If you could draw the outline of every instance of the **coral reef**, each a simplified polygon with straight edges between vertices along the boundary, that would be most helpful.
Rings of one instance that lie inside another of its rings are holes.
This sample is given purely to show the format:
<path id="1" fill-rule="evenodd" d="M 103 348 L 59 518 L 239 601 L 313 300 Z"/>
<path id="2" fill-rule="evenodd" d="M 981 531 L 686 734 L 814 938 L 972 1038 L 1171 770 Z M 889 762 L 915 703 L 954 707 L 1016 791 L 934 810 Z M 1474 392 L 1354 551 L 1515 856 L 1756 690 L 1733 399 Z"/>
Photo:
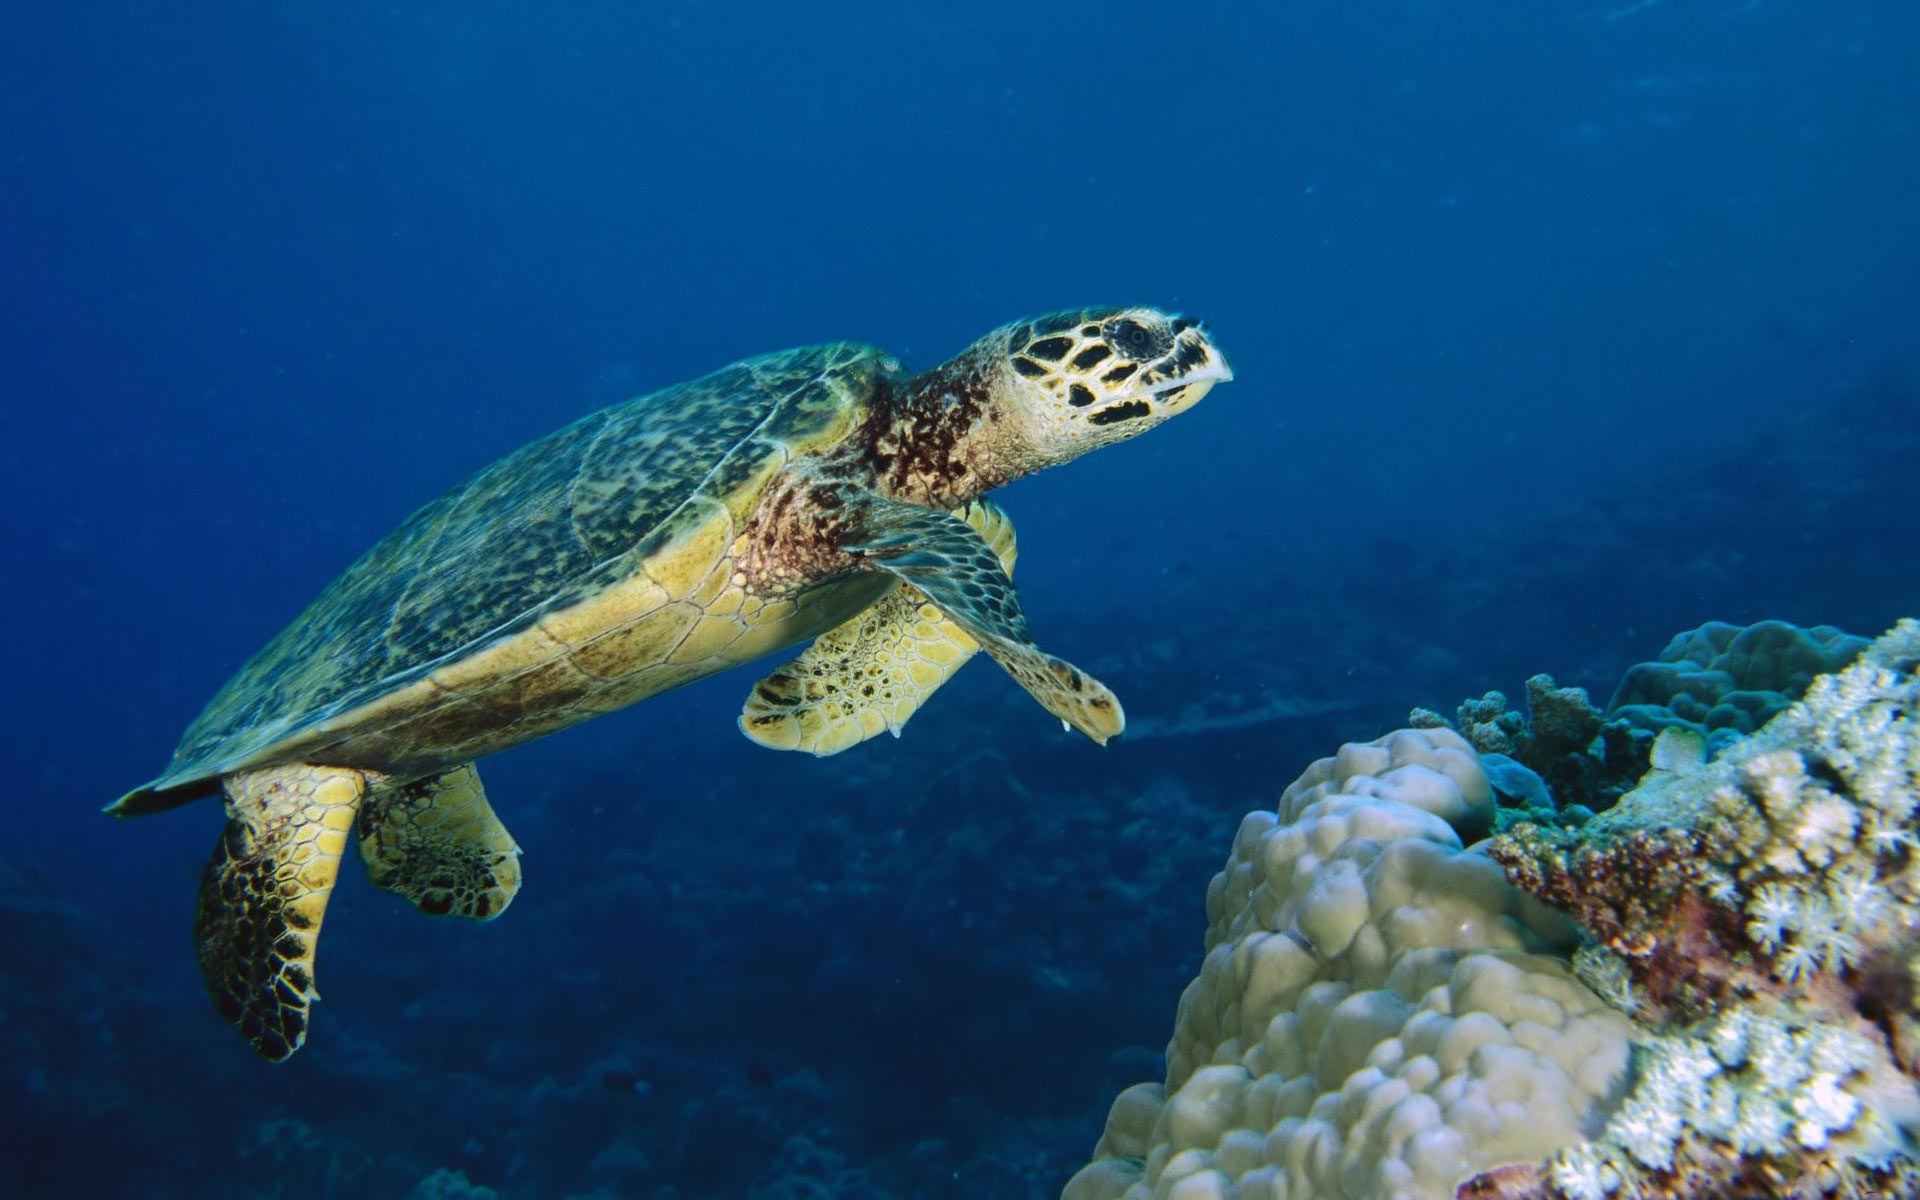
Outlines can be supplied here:
<path id="1" fill-rule="evenodd" d="M 1575 835 L 1535 826 L 1511 830 L 1490 848 L 1518 884 L 1575 916 L 1599 948 L 1638 1018 L 1659 1032 L 1644 1048 L 1634 1092 L 1595 1145 L 1564 1155 L 1553 1167 L 1553 1183 L 1575 1200 L 1615 1194 L 1818 1194 L 1830 1185 L 1908 1193 L 1920 1185 L 1911 1156 L 1920 1103 L 1915 1087 L 1916 926 L 1920 924 L 1920 845 L 1914 830 L 1920 795 L 1920 625 L 1908 620 L 1866 650 L 1850 668 L 1814 679 L 1804 696 L 1757 733 L 1732 743 L 1722 758 L 1651 771 L 1642 785 Z"/>
<path id="2" fill-rule="evenodd" d="M 1652 764 L 1657 736 L 1668 733 L 1696 735 L 1708 755 L 1720 752 L 1799 699 L 1815 676 L 1845 667 L 1868 642 L 1827 625 L 1803 629 L 1783 621 L 1770 620 L 1743 627 L 1713 621 L 1673 638 L 1657 660 L 1631 666 L 1604 713 L 1592 704 L 1585 688 L 1560 686 L 1545 673 L 1528 677 L 1525 711 L 1509 709 L 1505 695 L 1497 689 L 1461 703 L 1452 722 L 1430 709 L 1414 709 L 1409 722 L 1416 728 L 1455 727 L 1485 757 L 1503 802 L 1500 829 L 1525 821 L 1576 824 L 1610 808 L 1635 785 Z M 1526 789 L 1525 775 L 1510 786 L 1501 769 L 1508 758 L 1544 782 L 1555 802 L 1543 803 Z"/>
<path id="3" fill-rule="evenodd" d="M 1251 814 L 1209 892 L 1208 955 L 1181 1002 L 1163 1084 L 1131 1087 L 1114 1104 L 1093 1162 L 1067 1184 L 1065 1200 L 1489 1197 L 1542 1200 L 1920 1195 L 1920 830 L 1920 622 L 1906 621 L 1713 761 L 1696 733 L 1662 735 L 1642 782 L 1608 810 L 1578 824 L 1522 823 L 1471 849 L 1434 812 L 1459 820 L 1493 791 L 1466 741 L 1433 722 L 1319 762 L 1283 795 L 1277 815 Z M 1508 720 L 1498 696 L 1461 714 L 1469 728 L 1493 726 L 1518 753 L 1531 731 Z M 1571 915 L 1586 937 L 1576 948 L 1526 906 L 1527 894 Z M 1573 712 L 1576 700 L 1539 676 L 1530 693 Z M 1577 719 L 1553 745 L 1564 754 L 1595 726 Z M 1519 1097 L 1531 1121 L 1502 1109 Z"/>
<path id="4" fill-rule="evenodd" d="M 1468 742 L 1483 755 L 1502 802 L 1501 829 L 1517 820 L 1582 821 L 1629 790 L 1648 765 L 1652 735 L 1623 722 L 1610 722 L 1592 705 L 1585 688 L 1559 686 L 1550 675 L 1538 674 L 1527 679 L 1527 708 L 1524 713 L 1508 708 L 1505 695 L 1496 689 L 1462 703 L 1456 711 L 1456 725 Z M 1431 709 L 1414 709 L 1408 721 L 1416 728 L 1446 728 L 1449 722 Z M 1549 796 L 1543 800 L 1531 785 L 1534 779 L 1544 784 Z M 1580 797 L 1580 804 L 1556 803 L 1550 797 Z M 1509 762 L 1523 769 L 1509 780 Z"/>
<path id="5" fill-rule="evenodd" d="M 1596 1133 L 1625 1081 L 1632 1024 L 1571 975 L 1565 963 L 1571 932 L 1506 882 L 1491 859 L 1464 849 L 1453 822 L 1484 827 L 1493 794 L 1470 746 L 1450 730 L 1405 730 L 1320 760 L 1284 792 L 1276 813 L 1253 813 L 1243 822 L 1226 869 L 1209 886 L 1207 953 L 1199 976 L 1182 996 L 1163 1084 L 1136 1085 L 1115 1102 L 1094 1162 L 1067 1185 L 1067 1200 L 1161 1197 L 1444 1197 L 1477 1173 L 1508 1163 L 1529 1163 Z"/>
<path id="6" fill-rule="evenodd" d="M 1268 555 L 1218 555 L 1210 544 L 1159 566 L 1106 587 L 1072 569 L 1030 582 L 1034 618 L 1116 685 L 1136 724 L 1112 753 L 1073 748 L 992 671 L 963 672 L 903 739 L 822 762 L 743 754 L 732 721 L 746 676 L 501 757 L 486 768 L 537 878 L 507 924 L 487 930 L 426 929 L 355 883 L 336 897 L 328 1053 L 286 1074 L 254 1070 L 207 1012 L 179 940 L 184 914 L 147 898 L 189 890 L 212 834 L 189 821 L 119 841 L 73 808 L 129 771 L 82 721 L 28 750 L 0 875 L 0 1113 L 16 1148 L 7 1185 L 21 1195 L 131 1195 L 163 1200 L 253 1200 L 277 1194 L 403 1196 L 441 1169 L 510 1197 L 909 1196 L 949 1200 L 1050 1195 L 1086 1156 L 1090 1100 L 1162 1073 L 1169 1003 L 1194 975 L 1194 903 L 1251 797 L 1271 797 L 1276 763 L 1297 764 L 1390 727 L 1411 698 L 1458 698 L 1547 665 L 1604 700 L 1630 664 L 1705 613 L 1815 613 L 1849 629 L 1878 628 L 1920 596 L 1901 546 L 1920 501 L 1920 390 L 1893 375 L 1834 410 L 1810 403 L 1804 429 L 1782 442 L 1695 448 L 1667 476 L 1624 478 L 1613 496 L 1521 495 L 1502 511 L 1426 521 L 1358 546 L 1344 540 Z M 1895 937 L 1861 947 L 1838 978 L 1912 1064 L 1912 947 Z M 1670 988 L 1597 940 L 1574 955 L 1573 974 L 1601 999 L 1678 1034 L 1692 1026 Z M 1554 807 L 1538 772 L 1484 755 L 1504 824 Z M 1843 947 L 1816 921 L 1776 906 L 1783 936 L 1773 958 L 1747 948 L 1759 978 L 1797 945 Z M 1711 954 L 1740 954 L 1748 915 L 1714 909 L 1688 932 Z M 1571 829 L 1607 804 L 1573 774 L 1555 776 L 1554 826 Z M 205 647 L 172 625 L 164 673 L 205 669 Z M 1478 1196 L 1545 1178 L 1532 1163 L 1475 1179 Z M 146 700 L 117 744 L 176 732 Z M 1629 788 L 1645 772 L 1648 736 L 1638 729 L 1617 775 Z M 1817 970 L 1792 985 L 1826 994 L 1835 977 Z M 1789 1037 L 1813 1028 L 1787 1012 Z"/>

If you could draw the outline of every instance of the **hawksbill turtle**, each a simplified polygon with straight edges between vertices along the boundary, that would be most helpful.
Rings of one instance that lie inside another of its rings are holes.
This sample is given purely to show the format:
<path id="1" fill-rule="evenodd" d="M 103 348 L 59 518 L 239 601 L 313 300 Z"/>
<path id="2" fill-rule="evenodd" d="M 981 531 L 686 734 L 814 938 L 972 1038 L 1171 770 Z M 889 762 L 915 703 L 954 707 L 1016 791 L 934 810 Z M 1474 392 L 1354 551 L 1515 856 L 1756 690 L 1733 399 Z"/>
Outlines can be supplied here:
<path id="1" fill-rule="evenodd" d="M 936 369 L 915 376 L 877 348 L 845 342 L 766 355 L 594 413 L 497 461 L 421 509 L 354 563 L 225 685 L 186 731 L 164 774 L 107 807 L 121 817 L 154 812 L 219 791 L 228 819 L 202 878 L 194 927 L 199 964 L 217 1008 L 266 1059 L 284 1060 L 304 1043 L 312 1001 L 315 942 L 350 837 L 376 883 L 434 914 L 497 917 L 520 887 L 519 848 L 491 809 L 472 761 L 810 638 L 818 640 L 753 687 L 739 722 L 748 737 L 767 746 L 829 755 L 903 723 L 976 649 L 984 649 L 1049 712 L 1102 745 L 1124 727 L 1121 705 L 1102 683 L 1036 647 L 1011 582 L 1013 526 L 982 494 L 1026 474 L 1135 435 L 1190 407 L 1231 373 L 1200 323 L 1147 307 L 1069 311 L 1002 326 Z"/>

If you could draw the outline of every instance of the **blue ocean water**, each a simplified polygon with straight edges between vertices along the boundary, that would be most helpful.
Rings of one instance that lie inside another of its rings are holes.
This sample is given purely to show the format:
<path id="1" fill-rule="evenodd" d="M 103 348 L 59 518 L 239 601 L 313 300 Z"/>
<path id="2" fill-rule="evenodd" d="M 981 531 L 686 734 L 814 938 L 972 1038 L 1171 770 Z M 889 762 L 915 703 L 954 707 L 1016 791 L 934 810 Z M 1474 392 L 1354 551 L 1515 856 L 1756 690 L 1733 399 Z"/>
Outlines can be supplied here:
<path id="1" fill-rule="evenodd" d="M 1197 966 L 1205 887 L 1238 820 L 1335 744 L 1544 669 L 1605 696 L 1623 669 L 1702 620 L 1829 622 L 1869 636 L 1919 609 L 1920 442 L 1920 10 L 1896 0 L 1797 6 L 1773 0 L 1613 0 L 1555 5 L 553 4 L 46 6 L 14 13 L 0 45 L 0 388 L 8 814 L 0 854 L 0 1100 L 22 1196 L 408 1195 L 442 1169 L 508 1196 L 1051 1196 L 1089 1153 L 1115 1091 L 1154 1074 L 1180 987 Z M 367 544 L 483 463 L 597 407 L 783 346 L 859 338 L 929 368 L 1003 321 L 1069 305 L 1153 303 L 1205 317 L 1238 377 L 1166 428 L 1004 490 L 1021 536 L 1020 591 L 1042 644 L 1112 683 L 1136 731 L 1104 752 L 1064 734 L 989 663 L 974 664 L 896 740 L 816 762 L 754 748 L 732 726 L 756 668 L 737 670 L 487 762 L 489 794 L 525 850 L 526 890 L 499 923 L 429 922 L 349 872 L 329 911 L 313 1042 L 285 1067 L 258 1063 L 203 1001 L 186 930 L 219 805 L 117 824 L 97 808 L 155 773 L 205 698 Z"/>

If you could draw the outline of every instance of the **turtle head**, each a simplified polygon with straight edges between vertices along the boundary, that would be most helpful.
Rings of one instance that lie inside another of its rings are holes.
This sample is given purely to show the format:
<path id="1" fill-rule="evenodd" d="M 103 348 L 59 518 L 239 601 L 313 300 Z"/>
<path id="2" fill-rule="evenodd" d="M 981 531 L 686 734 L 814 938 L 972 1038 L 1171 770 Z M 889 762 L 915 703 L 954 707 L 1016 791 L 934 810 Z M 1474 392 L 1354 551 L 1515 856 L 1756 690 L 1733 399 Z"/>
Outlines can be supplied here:
<path id="1" fill-rule="evenodd" d="M 1216 383 L 1231 380 L 1231 371 L 1199 321 L 1148 307 L 1081 309 L 1018 322 L 997 332 L 1000 367 L 993 386 L 993 407 L 1019 434 L 1035 469 L 1071 459 L 1092 449 L 1135 436 L 1198 403 Z"/>
<path id="2" fill-rule="evenodd" d="M 951 361 L 887 390 L 888 402 L 875 407 L 863 434 L 850 439 L 850 461 L 857 472 L 873 472 L 872 484 L 887 497 L 952 509 L 1014 479 L 1141 433 L 1197 404 L 1216 383 L 1232 379 L 1230 369 L 1199 321 L 1148 307 L 1079 309 L 1016 322 L 982 337 Z"/>

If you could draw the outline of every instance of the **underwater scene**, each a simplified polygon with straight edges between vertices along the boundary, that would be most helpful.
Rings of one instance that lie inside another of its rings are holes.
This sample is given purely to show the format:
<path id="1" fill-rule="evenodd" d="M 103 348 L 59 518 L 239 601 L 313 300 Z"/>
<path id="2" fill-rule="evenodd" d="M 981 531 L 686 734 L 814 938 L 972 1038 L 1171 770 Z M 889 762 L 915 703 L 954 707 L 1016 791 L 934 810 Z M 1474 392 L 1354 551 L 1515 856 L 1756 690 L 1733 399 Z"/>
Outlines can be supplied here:
<path id="1" fill-rule="evenodd" d="M 1903 0 L 1574 0 L 1553 4 L 793 4 L 751 0 L 139 5 L 19 6 L 0 40 L 0 412 L 7 662 L 0 881 L 0 1196 L 182 1200 L 1356 1200 L 1920 1197 L 1920 7 Z"/>

